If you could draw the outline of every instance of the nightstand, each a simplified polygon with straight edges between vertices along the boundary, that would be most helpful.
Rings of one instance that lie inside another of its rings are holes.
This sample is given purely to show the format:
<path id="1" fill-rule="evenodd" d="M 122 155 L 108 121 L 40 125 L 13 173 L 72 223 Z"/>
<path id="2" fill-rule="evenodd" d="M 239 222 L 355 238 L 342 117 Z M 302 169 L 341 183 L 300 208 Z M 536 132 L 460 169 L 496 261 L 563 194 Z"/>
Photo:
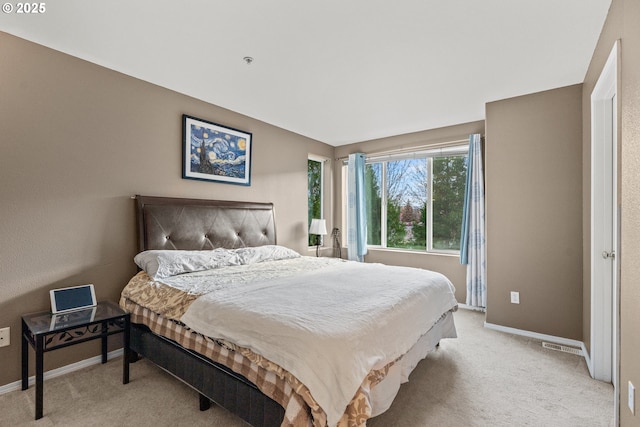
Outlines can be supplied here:
<path id="1" fill-rule="evenodd" d="M 28 373 L 28 346 L 30 345 L 35 349 L 36 387 L 35 420 L 41 419 L 43 415 L 43 363 L 44 353 L 58 349 L 97 339 L 102 339 L 102 363 L 107 363 L 107 336 L 123 332 L 124 349 L 123 364 L 123 384 L 127 384 L 129 380 L 129 358 L 130 314 L 114 303 L 108 301 L 104 301 L 91 308 L 61 313 L 54 315 L 49 312 L 41 312 L 22 315 L 22 391 L 29 388 Z"/>

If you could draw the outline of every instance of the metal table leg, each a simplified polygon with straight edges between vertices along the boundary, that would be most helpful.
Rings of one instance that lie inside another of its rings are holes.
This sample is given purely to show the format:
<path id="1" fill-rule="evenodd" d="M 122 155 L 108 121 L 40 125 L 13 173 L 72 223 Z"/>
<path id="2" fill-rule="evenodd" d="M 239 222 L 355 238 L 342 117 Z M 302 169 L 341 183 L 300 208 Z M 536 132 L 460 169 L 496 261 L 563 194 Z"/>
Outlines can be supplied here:
<path id="1" fill-rule="evenodd" d="M 35 419 L 37 420 L 43 417 L 43 369 L 44 347 L 44 336 L 36 336 L 36 398 Z"/>
<path id="2" fill-rule="evenodd" d="M 21 369 L 22 375 L 22 390 L 27 390 L 29 385 L 28 382 L 28 359 L 29 357 L 28 352 L 29 350 L 27 338 L 28 329 L 23 319 L 22 322 L 21 345 L 21 350 L 22 354 L 21 357 L 22 365 Z"/>
<path id="3" fill-rule="evenodd" d="M 123 384 L 129 384 L 129 374 L 130 352 L 130 317 L 131 316 L 127 315 L 124 320 L 125 324 L 123 335 Z"/>

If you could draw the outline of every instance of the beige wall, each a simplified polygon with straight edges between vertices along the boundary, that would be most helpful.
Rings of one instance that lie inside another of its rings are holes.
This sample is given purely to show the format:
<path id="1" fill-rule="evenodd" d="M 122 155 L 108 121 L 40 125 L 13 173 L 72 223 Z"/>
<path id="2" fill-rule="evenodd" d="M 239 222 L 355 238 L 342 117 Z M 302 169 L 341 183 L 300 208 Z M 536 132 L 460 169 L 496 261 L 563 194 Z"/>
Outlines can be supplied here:
<path id="1" fill-rule="evenodd" d="M 87 283 L 95 284 L 98 299 L 118 300 L 120 291 L 136 270 L 132 260 L 137 249 L 134 202 L 129 197 L 135 194 L 275 202 L 279 243 L 302 252 L 307 251 L 307 192 L 306 183 L 307 157 L 310 152 L 333 159 L 333 147 L 118 73 L 0 32 L 0 219 L 0 272 L 0 327 L 11 326 L 11 345 L 0 349 L 0 386 L 18 380 L 20 375 L 20 314 L 49 309 L 48 289 Z M 183 113 L 253 133 L 252 183 L 249 187 L 181 179 L 181 146 Z M 99 354 L 99 345 L 93 342 L 49 353 L 45 359 L 45 370 L 51 369 Z M 328 177 L 332 177 L 330 161 Z M 121 346 L 114 341 L 113 349 Z"/>
<path id="2" fill-rule="evenodd" d="M 608 16 L 586 76 L 583 89 L 584 169 L 583 177 L 585 200 L 584 204 L 585 244 L 584 256 L 586 273 L 588 272 L 590 248 L 589 244 L 590 162 L 590 95 L 616 39 L 621 41 L 618 95 L 619 121 L 618 166 L 620 223 L 620 374 L 619 381 L 621 426 L 640 426 L 640 401 L 636 395 L 636 416 L 627 407 L 627 385 L 630 380 L 636 387 L 637 396 L 640 384 L 640 335 L 638 331 L 640 324 L 640 100 L 640 16 L 640 3 L 636 0 L 613 0 Z M 590 289 L 589 276 L 585 273 L 584 290 L 586 311 L 590 305 Z M 585 316 L 585 339 L 590 333 L 589 317 Z"/>
<path id="3" fill-rule="evenodd" d="M 487 308 L 486 321 L 493 324 L 578 340 L 582 339 L 582 149 L 581 84 L 549 91 L 488 103 L 486 107 L 486 157 L 485 161 L 487 234 Z M 510 291 L 520 292 L 520 304 L 510 304 Z"/>
<path id="4" fill-rule="evenodd" d="M 468 140 L 469 135 L 475 133 L 484 134 L 484 120 L 470 123 L 391 137 L 337 147 L 335 151 L 336 159 L 347 158 L 349 154 L 357 152 L 372 153 L 394 149 L 405 149 L 420 146 L 437 144 L 461 140 Z M 365 258 L 366 262 L 377 262 L 389 264 L 429 269 L 443 273 L 452 281 L 456 288 L 455 294 L 458 301 L 464 304 L 466 297 L 466 266 L 460 265 L 459 256 L 423 253 L 411 251 L 370 249 Z M 336 166 L 334 176 L 335 206 L 341 206 L 342 196 L 342 174 L 340 168 Z M 334 223 L 342 225 L 342 212 L 339 208 L 334 213 Z M 342 256 L 346 256 L 345 249 Z"/>

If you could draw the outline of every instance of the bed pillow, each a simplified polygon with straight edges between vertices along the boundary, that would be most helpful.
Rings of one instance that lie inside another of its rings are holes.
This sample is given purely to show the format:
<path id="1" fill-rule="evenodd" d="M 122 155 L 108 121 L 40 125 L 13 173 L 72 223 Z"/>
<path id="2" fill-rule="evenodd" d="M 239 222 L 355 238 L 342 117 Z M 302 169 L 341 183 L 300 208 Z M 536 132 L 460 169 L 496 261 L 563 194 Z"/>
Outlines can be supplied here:
<path id="1" fill-rule="evenodd" d="M 227 249 L 220 248 L 212 250 L 191 251 L 187 250 L 150 250 L 139 253 L 134 258 L 134 262 L 152 278 L 156 280 L 190 272 L 202 271 L 230 265 L 238 265 L 239 263 L 237 254 Z"/>
<path id="2" fill-rule="evenodd" d="M 241 248 L 234 250 L 238 257 L 238 260 L 242 265 L 251 264 L 268 261 L 272 261 L 296 258 L 300 257 L 300 254 L 286 247 L 275 245 L 263 245 L 265 246 Z"/>

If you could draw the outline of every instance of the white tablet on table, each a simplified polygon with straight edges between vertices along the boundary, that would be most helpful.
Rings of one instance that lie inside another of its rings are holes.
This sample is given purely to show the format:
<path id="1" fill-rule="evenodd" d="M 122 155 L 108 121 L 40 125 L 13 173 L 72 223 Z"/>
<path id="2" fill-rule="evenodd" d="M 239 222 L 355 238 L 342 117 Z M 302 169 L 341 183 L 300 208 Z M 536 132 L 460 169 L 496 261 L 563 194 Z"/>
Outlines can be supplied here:
<path id="1" fill-rule="evenodd" d="M 96 306 L 97 305 L 93 283 L 84 285 L 50 290 L 51 310 L 53 314 L 83 309 Z"/>

